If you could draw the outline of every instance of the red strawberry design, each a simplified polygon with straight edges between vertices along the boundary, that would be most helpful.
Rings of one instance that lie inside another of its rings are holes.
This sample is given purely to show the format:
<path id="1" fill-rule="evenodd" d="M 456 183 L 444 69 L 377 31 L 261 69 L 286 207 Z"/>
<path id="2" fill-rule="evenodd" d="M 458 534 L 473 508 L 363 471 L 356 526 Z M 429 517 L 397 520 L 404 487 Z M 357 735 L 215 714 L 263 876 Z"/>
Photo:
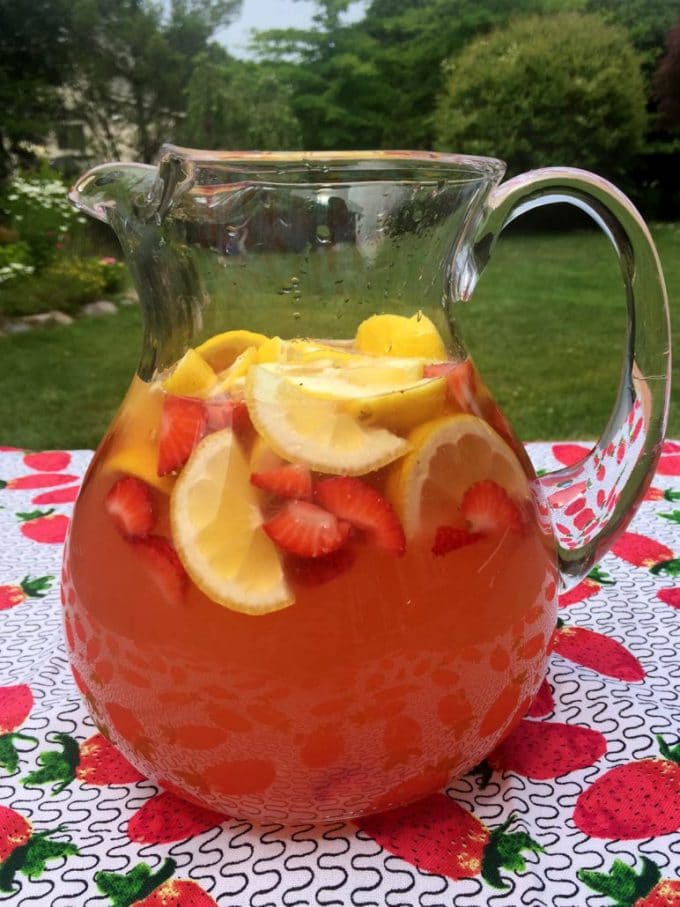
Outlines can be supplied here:
<path id="1" fill-rule="evenodd" d="M 323 507 L 338 518 L 367 533 L 369 538 L 377 547 L 396 555 L 402 554 L 405 549 L 405 538 L 402 526 L 391 505 L 370 485 L 358 478 L 346 476 L 339 476 L 322 480 L 315 487 L 315 498 Z"/>
<path id="2" fill-rule="evenodd" d="M 643 500 L 648 501 L 665 501 L 673 503 L 680 500 L 680 492 L 670 489 L 662 489 L 654 486 L 650 486 L 645 493 Z"/>
<path id="3" fill-rule="evenodd" d="M 223 823 L 226 817 L 216 812 L 189 802 L 168 791 L 164 791 L 146 802 L 129 820 L 127 830 L 128 837 L 134 842 L 144 844 L 163 844 L 187 839 Z"/>
<path id="4" fill-rule="evenodd" d="M 50 544 L 59 544 L 64 542 L 70 522 L 69 518 L 61 514 L 54 514 L 54 507 L 46 511 L 37 510 L 32 512 L 18 513 L 16 515 L 22 523 L 20 530 L 25 537 L 36 542 Z"/>
<path id="5" fill-rule="evenodd" d="M 587 487 L 587 483 L 583 481 L 577 483 L 569 481 L 557 487 L 557 489 L 548 495 L 548 501 L 552 509 L 560 509 L 567 506 L 586 491 Z"/>
<path id="6" fill-rule="evenodd" d="M 164 596 L 171 604 L 180 605 L 184 600 L 188 584 L 188 576 L 172 544 L 162 536 L 151 535 L 144 538 L 138 538 L 131 541 L 140 563 Z"/>
<path id="7" fill-rule="evenodd" d="M 66 474 L 53 474 L 39 473 L 14 478 L 6 481 L 0 479 L 0 490 L 4 489 L 13 490 L 30 490 L 61 485 L 70 484 L 78 480 L 78 476 Z"/>
<path id="8" fill-rule="evenodd" d="M 504 488 L 492 480 L 485 480 L 475 483 L 465 492 L 461 504 L 461 509 L 471 531 L 477 533 L 492 533 L 503 532 L 507 530 L 516 531 L 521 528 L 522 520 L 520 510 L 510 497 Z"/>
<path id="9" fill-rule="evenodd" d="M 583 445 L 570 443 L 559 443 L 552 446 L 552 453 L 556 460 L 565 466 L 571 466 L 578 463 L 590 454 L 591 449 Z"/>
<path id="10" fill-rule="evenodd" d="M 680 743 L 670 748 L 660 736 L 656 736 L 662 758 L 652 757 L 614 767 L 601 776 L 578 797 L 573 817 L 576 826 L 587 835 L 598 838 L 627 840 L 671 834 L 680 830 Z"/>
<path id="11" fill-rule="evenodd" d="M 283 464 L 283 465 L 264 471 L 251 474 L 250 481 L 255 486 L 279 497 L 310 501 L 312 497 L 312 479 L 310 470 L 302 464 Z"/>
<path id="12" fill-rule="evenodd" d="M 147 864 L 141 863 L 125 874 L 98 871 L 95 875 L 95 882 L 100 891 L 109 898 L 112 907 L 217 907 L 215 900 L 198 884 L 189 880 L 171 878 L 176 870 L 176 862 L 168 857 L 157 872 L 153 873 Z"/>
<path id="13" fill-rule="evenodd" d="M 9 609 L 16 606 L 31 597 L 36 598 L 44 598 L 54 577 L 50 576 L 39 577 L 32 579 L 28 575 L 18 584 L 0 585 L 0 611 Z"/>
<path id="14" fill-rule="evenodd" d="M 349 523 L 338 520 L 334 515 L 314 504 L 303 501 L 290 501 L 272 517 L 262 524 L 262 528 L 277 545 L 284 550 L 297 556 L 315 558 L 329 554 L 340 548 L 346 542 L 350 529 Z"/>
<path id="15" fill-rule="evenodd" d="M 661 589 L 656 593 L 656 597 L 660 600 L 674 608 L 680 609 L 680 587 L 673 587 L 675 588 Z"/>
<path id="16" fill-rule="evenodd" d="M 39 754 L 37 760 L 40 767 L 26 776 L 21 782 L 26 786 L 53 784 L 52 791 L 55 794 L 63 790 L 76 779 L 88 784 L 99 786 L 118 784 L 130 784 L 146 779 L 122 755 L 115 747 L 100 734 L 96 734 L 81 744 L 68 734 L 54 733 L 52 737 L 53 741 L 60 746 L 60 750 L 47 751 Z"/>
<path id="17" fill-rule="evenodd" d="M 600 732 L 587 728 L 554 722 L 540 722 L 523 719 L 488 758 L 490 765 L 497 770 L 515 772 L 531 779 L 542 780 L 553 778 L 591 765 L 605 754 L 607 747 L 606 740 Z"/>
<path id="18" fill-rule="evenodd" d="M 68 467 L 71 461 L 71 453 L 64 451 L 47 451 L 43 452 L 26 453 L 23 459 L 24 464 L 30 468 L 35 470 L 47 472 L 58 472 Z"/>
<path id="19" fill-rule="evenodd" d="M 572 588 L 563 593 L 558 596 L 558 604 L 560 608 L 568 607 L 592 596 L 596 594 L 603 585 L 615 585 L 615 581 L 610 578 L 608 574 L 602 571 L 599 567 L 595 567 L 587 576 L 587 577 Z"/>
<path id="20" fill-rule="evenodd" d="M 667 455 L 662 455 L 656 467 L 656 474 L 663 476 L 676 476 L 680 475 L 680 453 L 674 452 Z"/>
<path id="21" fill-rule="evenodd" d="M 51 836 L 62 832 L 62 826 L 49 830 L 34 833 L 28 820 L 17 812 L 5 806 L 0 806 L 0 892 L 15 892 L 15 873 L 20 872 L 28 878 L 33 879 L 41 877 L 48 861 L 78 854 L 78 848 L 69 841 L 52 840 Z"/>
<path id="22" fill-rule="evenodd" d="M 195 447 L 205 434 L 207 427 L 207 413 L 202 400 L 167 395 L 163 402 L 160 427 L 157 472 L 160 477 L 177 472 L 184 466 Z"/>
<path id="23" fill-rule="evenodd" d="M 567 626 L 559 619 L 557 629 L 553 637 L 552 646 L 553 651 L 573 662 L 596 671 L 602 675 L 629 682 L 638 682 L 644 680 L 645 672 L 640 663 L 631 652 L 615 639 L 584 627 Z"/>
<path id="24" fill-rule="evenodd" d="M 80 484 L 66 488 L 62 488 L 42 493 L 33 497 L 31 500 L 32 504 L 42 505 L 66 503 L 72 503 L 77 499 L 80 489 Z"/>
<path id="25" fill-rule="evenodd" d="M 125 538 L 137 538 L 147 536 L 151 531 L 155 521 L 151 491 L 149 487 L 145 482 L 134 476 L 124 476 L 116 481 L 109 490 L 104 500 L 105 508 L 117 529 Z"/>
<path id="26" fill-rule="evenodd" d="M 588 870 L 577 870 L 577 878 L 593 890 L 612 899 L 612 907 L 680 907 L 680 880 L 662 880 L 661 871 L 656 863 L 643 855 L 641 869 L 639 873 L 622 861 L 615 859 L 608 873 Z"/>
<path id="27" fill-rule="evenodd" d="M 475 533 L 468 530 L 446 525 L 442 525 L 436 529 L 434 542 L 431 551 L 436 556 L 443 556 L 454 550 L 464 547 L 475 542 L 482 537 L 482 533 Z"/>
<path id="28" fill-rule="evenodd" d="M 357 826 L 386 850 L 422 870 L 456 880 L 470 878 L 480 874 L 490 886 L 501 889 L 507 887 L 499 873 L 502 868 L 517 871 L 525 870 L 525 861 L 521 851 L 541 852 L 542 848 L 524 832 L 507 833 L 514 820 L 512 815 L 501 825 L 489 830 L 472 814 L 445 795 L 438 793 L 409 805 L 356 820 Z"/>
<path id="29" fill-rule="evenodd" d="M 680 559 L 674 558 L 673 551 L 663 544 L 638 533 L 624 532 L 612 546 L 611 552 L 618 557 L 634 566 L 645 567 L 652 573 L 656 575 L 663 573 L 675 576 L 680 574 Z"/>
<path id="30" fill-rule="evenodd" d="M 20 740 L 33 743 L 38 742 L 31 736 L 16 732 L 16 728 L 22 725 L 28 716 L 33 706 L 33 695 L 31 689 L 27 685 L 23 685 L 9 686 L 0 688 L 0 766 L 13 775 L 19 768 L 19 756 L 15 746 L 15 741 Z"/>
<path id="31" fill-rule="evenodd" d="M 555 706 L 551 688 L 547 678 L 544 678 L 534 699 L 531 705 L 526 713 L 526 717 L 533 718 L 543 718 L 550 714 L 554 711 Z"/>

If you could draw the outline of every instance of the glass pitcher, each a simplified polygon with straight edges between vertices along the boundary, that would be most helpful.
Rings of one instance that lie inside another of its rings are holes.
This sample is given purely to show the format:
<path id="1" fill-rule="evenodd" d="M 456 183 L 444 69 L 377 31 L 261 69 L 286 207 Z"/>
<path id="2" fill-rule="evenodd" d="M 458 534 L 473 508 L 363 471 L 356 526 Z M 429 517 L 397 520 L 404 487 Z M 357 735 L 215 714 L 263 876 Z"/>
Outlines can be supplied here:
<path id="1" fill-rule="evenodd" d="M 150 779 L 194 802 L 240 817 L 288 822 L 342 819 L 392 807 L 428 794 L 482 760 L 525 714 L 544 677 L 559 591 L 583 577 L 627 524 L 644 492 L 660 450 L 667 412 L 669 361 L 668 313 L 662 274 L 648 231 L 628 199 L 598 176 L 564 167 L 533 171 L 501 184 L 505 166 L 499 160 L 423 152 L 317 153 L 224 153 L 165 146 L 156 166 L 117 163 L 100 166 L 81 177 L 70 194 L 75 205 L 115 229 L 136 283 L 144 318 L 144 341 L 137 375 L 87 474 L 76 508 L 64 563 L 64 621 L 74 676 L 101 731 Z M 583 462 L 537 479 L 526 453 L 466 352 L 455 322 L 456 304 L 469 298 L 500 230 L 518 214 L 556 200 L 585 208 L 608 235 L 620 259 L 628 307 L 628 334 L 618 399 L 602 438 Z"/>

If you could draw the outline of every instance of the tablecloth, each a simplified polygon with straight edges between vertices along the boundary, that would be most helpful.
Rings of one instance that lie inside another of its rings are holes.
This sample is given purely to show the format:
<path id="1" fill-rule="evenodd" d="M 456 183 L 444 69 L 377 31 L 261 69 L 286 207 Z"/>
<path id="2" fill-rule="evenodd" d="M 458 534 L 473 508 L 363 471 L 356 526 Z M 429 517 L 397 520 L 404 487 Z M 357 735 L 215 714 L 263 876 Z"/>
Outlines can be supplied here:
<path id="1" fill-rule="evenodd" d="M 98 734 L 69 672 L 63 641 L 58 588 L 62 545 L 79 482 L 92 454 L 88 451 L 30 453 L 0 447 L 0 902 L 21 905 L 187 907 L 293 907 L 297 905 L 406 905 L 472 907 L 572 907 L 609 905 L 647 907 L 680 904 L 680 557 L 680 443 L 668 441 L 650 489 L 628 530 L 589 578 L 561 597 L 559 622 L 547 678 L 527 717 L 486 763 L 441 792 L 407 808 L 359 822 L 284 827 L 219 816 L 181 801 L 143 778 Z M 528 444 L 535 466 L 550 468 L 579 459 L 587 444 Z"/>

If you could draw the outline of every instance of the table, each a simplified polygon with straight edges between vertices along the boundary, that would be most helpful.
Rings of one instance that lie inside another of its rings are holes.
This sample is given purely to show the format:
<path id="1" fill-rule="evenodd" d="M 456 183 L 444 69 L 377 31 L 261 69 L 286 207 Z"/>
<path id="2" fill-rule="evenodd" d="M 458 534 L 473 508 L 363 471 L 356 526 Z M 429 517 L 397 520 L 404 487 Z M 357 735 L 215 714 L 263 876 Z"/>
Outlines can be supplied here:
<path id="1" fill-rule="evenodd" d="M 528 716 L 486 767 L 453 783 L 447 790 L 402 811 L 362 822 L 312 826 L 257 825 L 198 809 L 157 788 L 133 769 L 96 731 L 69 672 L 62 637 L 58 582 L 62 544 L 77 486 L 92 454 L 88 451 L 32 453 L 0 448 L 0 609 L 0 902 L 21 905 L 187 907 L 292 907 L 296 905 L 421 905 L 425 907 L 553 907 L 680 904 L 680 563 L 680 509 L 680 443 L 667 441 L 657 474 L 628 532 L 589 579 L 564 596 L 547 679 Z M 541 443 L 527 445 L 535 466 L 551 468 L 575 460 L 587 445 Z"/>

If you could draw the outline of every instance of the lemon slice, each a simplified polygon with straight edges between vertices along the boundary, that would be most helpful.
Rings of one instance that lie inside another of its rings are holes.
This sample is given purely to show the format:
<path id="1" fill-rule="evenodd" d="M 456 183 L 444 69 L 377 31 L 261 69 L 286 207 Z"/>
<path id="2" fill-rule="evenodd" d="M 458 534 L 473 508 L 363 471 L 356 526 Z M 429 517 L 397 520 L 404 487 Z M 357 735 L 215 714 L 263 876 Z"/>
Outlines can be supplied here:
<path id="1" fill-rule="evenodd" d="M 231 365 L 241 353 L 251 346 L 258 348 L 268 339 L 265 335 L 246 330 L 232 330 L 215 335 L 196 348 L 196 352 L 218 373 L 223 371 Z"/>
<path id="2" fill-rule="evenodd" d="M 230 393 L 241 381 L 245 376 L 250 366 L 257 362 L 258 350 L 255 346 L 249 346 L 241 353 L 236 358 L 232 364 L 223 372 L 218 377 L 218 382 L 211 391 L 211 396 L 226 393 Z"/>
<path id="3" fill-rule="evenodd" d="M 337 399 L 316 395 L 297 383 L 299 376 L 293 376 L 278 364 L 261 364 L 250 368 L 246 381 L 245 396 L 251 419 L 257 430 L 274 452 L 288 461 L 301 462 L 318 471 L 342 475 L 360 475 L 382 467 L 403 455 L 409 448 L 408 442 L 383 428 L 365 427 L 351 414 L 343 411 L 341 404 Z"/>
<path id="4" fill-rule="evenodd" d="M 412 449 L 401 461 L 390 468 L 386 488 L 389 499 L 401 518 L 407 537 L 412 537 L 422 528 L 431 529 L 438 525 L 452 522 L 463 495 L 473 483 L 486 479 L 492 479 L 504 488 L 514 500 L 528 497 L 528 480 L 512 450 L 486 422 L 472 415 L 457 414 L 442 417 L 425 423 L 413 430 L 408 437 Z"/>
<path id="5" fill-rule="evenodd" d="M 217 378 L 213 368 L 193 349 L 189 349 L 177 363 L 169 377 L 163 383 L 164 389 L 169 393 L 181 396 L 202 396 L 215 385 Z"/>
<path id="6" fill-rule="evenodd" d="M 423 357 L 429 360 L 443 360 L 447 358 L 447 351 L 437 329 L 431 320 L 420 311 L 410 318 L 394 314 L 381 314 L 372 316 L 362 322 L 357 329 L 355 345 L 358 350 L 365 353 L 381 356 L 412 357 Z"/>
<path id="7" fill-rule="evenodd" d="M 281 609 L 293 603 L 293 597 L 287 585 L 276 548 L 261 527 L 262 520 L 256 491 L 250 483 L 249 465 L 232 430 L 227 428 L 207 436 L 195 449 L 177 481 L 172 494 L 170 511 L 172 535 L 178 555 L 194 583 L 212 600 L 232 610 L 257 615 Z"/>

